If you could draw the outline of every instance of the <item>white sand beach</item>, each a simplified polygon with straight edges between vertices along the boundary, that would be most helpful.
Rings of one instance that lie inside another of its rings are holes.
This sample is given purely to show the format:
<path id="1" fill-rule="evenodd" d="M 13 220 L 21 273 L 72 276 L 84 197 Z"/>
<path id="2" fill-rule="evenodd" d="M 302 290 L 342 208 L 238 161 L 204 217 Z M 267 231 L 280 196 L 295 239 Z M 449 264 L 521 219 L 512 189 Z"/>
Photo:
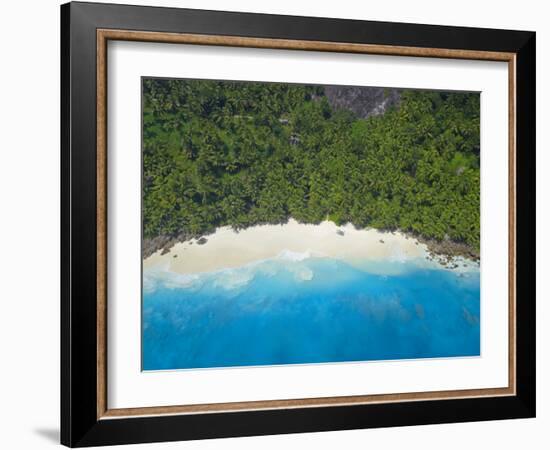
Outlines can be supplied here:
<path id="1" fill-rule="evenodd" d="M 143 266 L 146 270 L 156 268 L 182 274 L 208 272 L 237 267 L 256 261 L 279 257 L 298 260 L 310 257 L 328 257 L 358 262 L 382 260 L 402 261 L 427 257 L 427 247 L 416 240 L 401 233 L 381 232 L 375 229 L 357 230 L 350 224 L 339 226 L 332 222 L 326 221 L 318 225 L 308 224 L 301 224 L 291 218 L 288 223 L 280 225 L 259 225 L 236 232 L 230 227 L 219 228 L 215 233 L 205 236 L 208 241 L 200 246 L 195 239 L 174 245 L 169 252 L 162 255 L 160 250 L 144 260 Z"/>

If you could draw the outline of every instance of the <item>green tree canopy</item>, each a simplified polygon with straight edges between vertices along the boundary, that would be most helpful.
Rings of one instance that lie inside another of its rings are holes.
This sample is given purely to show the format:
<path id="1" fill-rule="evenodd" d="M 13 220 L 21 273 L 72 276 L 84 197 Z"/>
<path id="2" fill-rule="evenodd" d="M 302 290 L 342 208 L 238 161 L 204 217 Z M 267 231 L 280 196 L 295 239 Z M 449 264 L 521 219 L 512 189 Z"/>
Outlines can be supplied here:
<path id="1" fill-rule="evenodd" d="M 146 238 L 184 233 L 191 236 L 207 233 L 225 225 L 241 228 L 260 223 L 284 223 L 291 217 L 301 222 L 317 223 L 328 218 L 339 224 L 349 222 L 356 226 L 413 232 L 426 238 L 449 239 L 479 249 L 480 180 L 479 165 L 479 94 L 402 90 L 399 105 L 380 115 L 362 119 L 348 111 L 332 110 L 321 86 L 274 83 L 185 80 L 143 79 L 143 229 Z"/>

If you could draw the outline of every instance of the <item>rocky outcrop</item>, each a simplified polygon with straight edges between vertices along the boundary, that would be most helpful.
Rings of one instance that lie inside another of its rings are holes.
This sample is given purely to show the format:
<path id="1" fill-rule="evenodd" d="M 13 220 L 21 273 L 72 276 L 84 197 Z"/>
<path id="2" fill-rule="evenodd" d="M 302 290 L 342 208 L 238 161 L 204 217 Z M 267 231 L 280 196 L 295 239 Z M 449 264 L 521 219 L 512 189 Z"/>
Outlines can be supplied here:
<path id="1" fill-rule="evenodd" d="M 361 118 L 366 118 L 377 115 L 384 114 L 389 108 L 398 104 L 400 99 L 400 90 L 392 88 L 349 86 L 324 86 L 325 95 L 331 106 L 334 110 L 347 110 L 351 111 Z"/>
<path id="2" fill-rule="evenodd" d="M 159 250 L 161 250 L 161 254 L 167 254 L 170 250 L 176 243 L 185 241 L 190 238 L 184 233 L 180 233 L 179 235 L 161 235 L 151 239 L 143 239 L 142 244 L 142 257 L 146 258 L 150 256 Z"/>
<path id="3" fill-rule="evenodd" d="M 453 241 L 449 239 L 440 240 L 428 239 L 416 236 L 416 239 L 425 244 L 428 248 L 429 254 L 429 258 L 451 268 L 457 268 L 458 264 L 455 260 L 455 258 L 460 257 L 468 259 L 472 261 L 479 262 L 480 258 L 480 251 L 464 243 Z"/>

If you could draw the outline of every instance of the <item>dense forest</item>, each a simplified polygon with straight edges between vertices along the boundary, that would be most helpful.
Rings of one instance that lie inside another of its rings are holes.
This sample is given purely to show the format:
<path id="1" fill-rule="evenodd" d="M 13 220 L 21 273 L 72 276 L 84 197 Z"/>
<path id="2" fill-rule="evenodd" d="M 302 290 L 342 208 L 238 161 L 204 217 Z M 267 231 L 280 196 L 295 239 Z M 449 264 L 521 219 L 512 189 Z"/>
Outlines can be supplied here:
<path id="1" fill-rule="evenodd" d="M 291 217 L 300 222 L 315 223 L 328 219 L 340 224 L 350 222 L 356 226 L 409 232 L 424 238 L 466 244 L 475 251 L 480 247 L 480 188 L 479 149 L 480 145 L 479 94 L 408 90 L 399 90 L 399 100 L 383 114 L 360 118 L 352 110 L 331 107 L 323 86 L 276 83 L 149 79 L 143 79 L 143 232 L 146 239 L 162 236 L 180 236 L 195 237 L 212 232 L 219 226 L 230 225 L 237 229 L 260 223 L 284 223 Z M 386 90 L 384 94 L 395 98 L 395 90 Z"/>

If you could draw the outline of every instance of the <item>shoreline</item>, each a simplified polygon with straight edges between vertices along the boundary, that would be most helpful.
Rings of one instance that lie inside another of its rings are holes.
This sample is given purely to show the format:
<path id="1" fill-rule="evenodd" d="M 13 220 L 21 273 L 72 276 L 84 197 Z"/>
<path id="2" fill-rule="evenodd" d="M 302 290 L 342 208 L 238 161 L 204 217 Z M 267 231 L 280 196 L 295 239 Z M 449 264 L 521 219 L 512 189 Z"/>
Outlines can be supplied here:
<path id="1" fill-rule="evenodd" d="M 476 263 L 475 257 L 468 257 L 462 252 L 442 255 L 434 251 L 434 243 L 423 241 L 419 238 L 399 231 L 382 231 L 375 229 L 357 229 L 350 223 L 338 227 L 334 222 L 326 221 L 316 224 L 303 224 L 291 219 L 287 223 L 275 225 L 258 225 L 239 230 L 235 230 L 230 227 L 220 227 L 212 234 L 189 238 L 183 235 L 173 238 L 157 239 L 156 243 L 159 248 L 152 252 L 149 245 L 149 254 L 143 258 L 143 268 L 147 270 L 157 268 L 181 274 L 189 274 L 215 271 L 240 267 L 255 261 L 282 257 L 299 261 L 311 257 L 327 257 L 345 260 L 351 262 L 374 262 L 382 260 L 402 262 L 415 259 L 438 264 L 449 269 L 457 268 L 469 259 Z M 449 250 L 449 245 L 446 241 L 443 249 Z"/>

